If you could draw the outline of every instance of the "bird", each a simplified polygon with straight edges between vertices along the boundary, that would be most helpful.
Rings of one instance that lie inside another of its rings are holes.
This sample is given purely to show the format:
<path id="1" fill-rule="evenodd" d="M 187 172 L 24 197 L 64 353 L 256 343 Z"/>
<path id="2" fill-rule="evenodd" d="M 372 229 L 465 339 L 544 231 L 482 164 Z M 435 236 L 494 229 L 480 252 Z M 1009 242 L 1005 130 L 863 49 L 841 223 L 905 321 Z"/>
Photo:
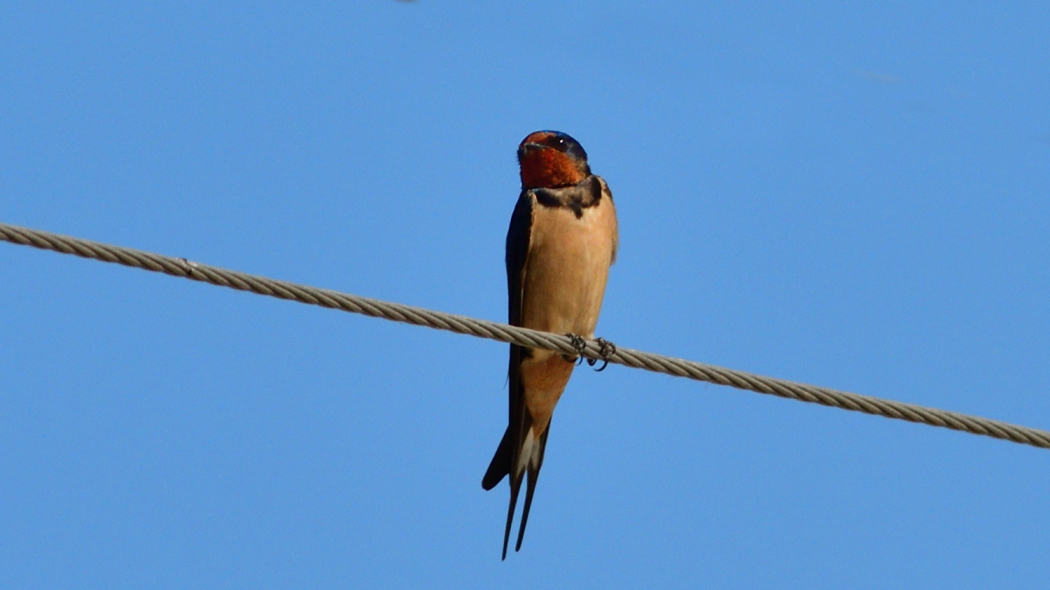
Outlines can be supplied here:
<path id="1" fill-rule="evenodd" d="M 577 140 L 559 131 L 534 131 L 518 145 L 521 188 L 506 237 L 506 260 L 510 325 L 569 335 L 580 352 L 585 339 L 593 338 L 606 287 L 610 267 L 615 261 L 618 245 L 618 225 L 612 195 L 605 180 L 591 173 L 585 150 Z M 578 357 L 511 344 L 508 371 L 509 394 L 509 424 L 483 478 L 482 488 L 491 491 L 505 477 L 509 477 L 510 498 L 501 559 L 505 560 L 520 486 L 527 475 L 527 485 L 515 550 L 520 550 L 549 433 L 551 417 L 577 363 Z M 604 354 L 607 341 L 599 339 Z"/>

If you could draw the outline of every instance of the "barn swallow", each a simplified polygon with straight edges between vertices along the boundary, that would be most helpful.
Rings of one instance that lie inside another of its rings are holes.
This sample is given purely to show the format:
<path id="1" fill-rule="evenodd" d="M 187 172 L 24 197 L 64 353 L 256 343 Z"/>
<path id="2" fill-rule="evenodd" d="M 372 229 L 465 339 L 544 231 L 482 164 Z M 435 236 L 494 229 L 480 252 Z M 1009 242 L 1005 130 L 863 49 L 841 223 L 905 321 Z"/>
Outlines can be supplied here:
<path id="1" fill-rule="evenodd" d="M 552 131 L 539 131 L 526 136 L 517 149 L 522 187 L 505 241 L 510 325 L 593 339 L 610 268 L 615 260 L 618 242 L 617 220 L 611 193 L 604 179 L 591 173 L 584 148 L 568 134 Z M 546 445 L 552 413 L 571 376 L 577 359 L 549 351 L 511 344 L 509 366 L 509 424 L 481 483 L 488 491 L 509 475 L 511 493 L 503 549 L 505 559 L 518 495 L 524 476 L 528 474 L 527 489 L 515 550 L 520 549 Z"/>

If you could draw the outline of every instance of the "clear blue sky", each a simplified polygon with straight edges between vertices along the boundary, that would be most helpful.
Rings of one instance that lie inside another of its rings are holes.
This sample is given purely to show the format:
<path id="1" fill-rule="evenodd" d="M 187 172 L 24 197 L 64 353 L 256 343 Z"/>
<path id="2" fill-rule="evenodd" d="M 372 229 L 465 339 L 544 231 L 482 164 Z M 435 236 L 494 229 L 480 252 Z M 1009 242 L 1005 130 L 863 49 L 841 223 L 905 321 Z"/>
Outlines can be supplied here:
<path id="1" fill-rule="evenodd" d="M 1050 429 L 1050 6 L 1045 2 L 880 4 L 539 2 L 531 4 L 375 1 L 318 3 L 18 2 L 0 8 L 0 220 L 314 285 L 500 321 L 507 313 L 502 243 L 518 188 L 515 147 L 531 130 L 558 129 L 577 137 L 613 190 L 620 213 L 621 247 L 597 333 L 624 346 Z M 620 368 L 577 372 L 554 418 L 547 457 L 522 552 L 499 561 L 508 492 L 482 492 L 479 482 L 506 423 L 506 345 L 305 306 L 0 243 L 0 587 L 461 587 L 988 588 L 1050 585 L 1050 451 Z"/>

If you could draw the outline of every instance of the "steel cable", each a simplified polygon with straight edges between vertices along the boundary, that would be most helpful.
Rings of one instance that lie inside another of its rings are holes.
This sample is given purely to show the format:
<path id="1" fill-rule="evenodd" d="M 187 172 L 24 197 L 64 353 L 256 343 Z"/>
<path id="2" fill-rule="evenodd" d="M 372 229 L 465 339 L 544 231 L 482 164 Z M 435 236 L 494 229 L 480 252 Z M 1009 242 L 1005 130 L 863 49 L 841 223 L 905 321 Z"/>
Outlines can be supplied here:
<path id="1" fill-rule="evenodd" d="M 578 352 L 569 337 L 514 326 L 292 283 L 206 265 L 186 260 L 17 226 L 0 223 L 0 240 L 142 269 L 263 295 L 391 320 L 532 347 L 546 349 L 573 356 Z M 620 347 L 603 358 L 601 344 L 591 339 L 579 353 L 584 357 L 770 395 L 996 438 L 1043 448 L 1050 448 L 1050 432 L 979 417 L 758 375 L 711 365 Z"/>

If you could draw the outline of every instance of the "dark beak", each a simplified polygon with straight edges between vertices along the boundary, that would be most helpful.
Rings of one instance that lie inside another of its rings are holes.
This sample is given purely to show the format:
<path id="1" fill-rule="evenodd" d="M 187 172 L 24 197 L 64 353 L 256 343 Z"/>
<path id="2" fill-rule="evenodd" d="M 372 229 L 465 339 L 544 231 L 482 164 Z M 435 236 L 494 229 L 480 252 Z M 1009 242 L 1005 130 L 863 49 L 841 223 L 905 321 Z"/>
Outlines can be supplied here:
<path id="1" fill-rule="evenodd" d="M 539 150 L 544 149 L 548 149 L 548 146 L 536 143 L 530 143 L 526 143 L 520 146 L 518 153 L 519 158 L 526 156 L 530 153 Z"/>

